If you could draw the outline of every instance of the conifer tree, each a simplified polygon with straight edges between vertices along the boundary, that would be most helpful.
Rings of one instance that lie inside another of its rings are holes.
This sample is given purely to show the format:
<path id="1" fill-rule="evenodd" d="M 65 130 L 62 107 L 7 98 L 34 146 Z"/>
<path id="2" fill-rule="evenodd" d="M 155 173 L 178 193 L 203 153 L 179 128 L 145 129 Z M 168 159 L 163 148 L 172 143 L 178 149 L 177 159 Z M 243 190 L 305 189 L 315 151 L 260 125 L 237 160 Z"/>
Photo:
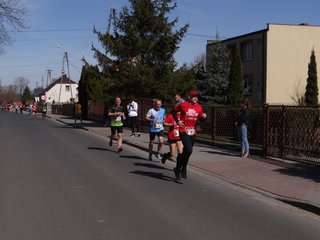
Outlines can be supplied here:
<path id="1" fill-rule="evenodd" d="M 306 88 L 305 97 L 305 102 L 307 106 L 317 105 L 318 103 L 318 85 L 317 80 L 318 82 L 317 75 L 317 66 L 315 54 L 314 50 L 313 48 L 311 53 L 310 60 L 310 61 L 308 65 L 308 75 Z"/>
<path id="2" fill-rule="evenodd" d="M 29 87 L 27 86 L 26 86 L 21 96 L 21 100 L 22 104 L 27 105 L 25 104 L 29 104 L 32 98 L 32 95 Z"/>
<path id="3" fill-rule="evenodd" d="M 129 0 L 129 6 L 124 6 L 119 13 L 113 11 L 112 18 L 112 30 L 108 29 L 104 33 L 94 30 L 97 35 L 99 40 L 105 51 L 100 51 L 95 47 L 92 48 L 99 65 L 102 69 L 103 73 L 108 73 L 110 84 L 114 86 L 112 94 L 133 95 L 141 97 L 168 97 L 168 86 L 175 85 L 172 83 L 174 80 L 173 75 L 176 63 L 173 57 L 176 51 L 189 26 L 188 24 L 177 30 L 175 26 L 178 21 L 177 17 L 170 21 L 168 16 L 177 6 L 176 2 L 172 0 Z"/>
<path id="4" fill-rule="evenodd" d="M 222 103 L 227 104 L 227 92 L 229 84 L 230 73 L 231 61 L 230 54 L 228 48 L 220 41 L 218 32 L 216 34 L 216 39 L 213 44 L 209 45 L 207 51 L 206 76 L 204 81 L 200 82 L 199 86 L 202 90 L 203 94 L 211 99 L 216 103 Z"/>
<path id="5" fill-rule="evenodd" d="M 233 60 L 231 66 L 230 82 L 229 86 L 228 103 L 231 105 L 239 105 L 243 99 L 244 84 L 243 79 L 243 73 L 242 64 L 239 47 L 234 48 Z"/>

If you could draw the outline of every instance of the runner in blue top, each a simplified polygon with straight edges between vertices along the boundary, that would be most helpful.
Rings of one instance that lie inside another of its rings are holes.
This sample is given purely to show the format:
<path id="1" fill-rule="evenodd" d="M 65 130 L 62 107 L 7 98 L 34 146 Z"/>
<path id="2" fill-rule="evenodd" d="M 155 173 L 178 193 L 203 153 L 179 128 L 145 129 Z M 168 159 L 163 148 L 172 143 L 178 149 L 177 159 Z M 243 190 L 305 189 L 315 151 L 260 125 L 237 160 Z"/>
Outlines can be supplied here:
<path id="1" fill-rule="evenodd" d="M 149 153 L 149 160 L 152 161 L 153 144 L 155 139 L 155 136 L 158 136 L 159 141 L 157 151 L 155 156 L 160 160 L 161 160 L 160 151 L 162 147 L 163 141 L 164 131 L 164 127 L 163 125 L 165 117 L 165 110 L 162 106 L 162 101 L 158 99 L 154 101 L 154 107 L 149 110 L 146 115 L 145 119 L 150 122 L 150 132 Z"/>

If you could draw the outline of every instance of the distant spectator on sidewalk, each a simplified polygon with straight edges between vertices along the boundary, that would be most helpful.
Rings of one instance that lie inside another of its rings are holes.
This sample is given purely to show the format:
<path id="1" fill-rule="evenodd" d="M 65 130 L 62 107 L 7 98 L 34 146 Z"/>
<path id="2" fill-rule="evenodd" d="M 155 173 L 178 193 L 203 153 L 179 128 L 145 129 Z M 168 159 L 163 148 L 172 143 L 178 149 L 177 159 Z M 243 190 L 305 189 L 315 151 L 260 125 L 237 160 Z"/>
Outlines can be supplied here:
<path id="1" fill-rule="evenodd" d="M 109 145 L 110 147 L 112 146 L 115 135 L 117 132 L 118 142 L 118 151 L 116 152 L 120 153 L 122 151 L 123 151 L 122 145 L 123 137 L 123 122 L 125 119 L 125 109 L 122 105 L 121 107 L 121 101 L 120 97 L 115 97 L 115 102 L 113 106 L 109 109 L 108 114 L 111 120 L 111 133 Z"/>
<path id="2" fill-rule="evenodd" d="M 155 136 L 158 136 L 158 141 L 159 139 L 156 155 L 154 156 L 160 160 L 161 160 L 161 156 L 160 152 L 163 144 L 164 128 L 163 123 L 165 119 L 165 110 L 162 106 L 162 101 L 158 99 L 154 101 L 154 105 L 147 113 L 145 119 L 150 122 L 150 130 L 149 137 L 150 135 L 149 150 L 149 160 L 152 161 L 153 146 L 155 138 Z"/>
<path id="3" fill-rule="evenodd" d="M 132 99 L 131 99 L 128 104 L 127 107 L 128 116 L 129 120 L 129 125 L 131 129 L 132 135 L 131 133 L 131 137 L 133 137 L 137 134 L 138 137 L 140 137 L 139 127 L 138 122 L 138 106 L 137 102 L 136 102 Z M 135 131 L 136 128 L 136 133 Z"/>
<path id="4" fill-rule="evenodd" d="M 249 157 L 249 151 L 248 132 L 248 128 L 250 117 L 250 107 L 251 107 L 250 103 L 248 99 L 245 99 L 241 104 L 241 109 L 238 116 L 237 120 L 236 125 L 238 129 L 238 135 L 240 140 L 241 146 L 241 155 L 244 159 L 245 158 Z"/>
<path id="5" fill-rule="evenodd" d="M 81 123 L 82 124 L 83 124 L 82 117 L 82 107 L 79 101 L 75 104 L 74 109 L 74 123 L 76 124 L 78 118 Z"/>

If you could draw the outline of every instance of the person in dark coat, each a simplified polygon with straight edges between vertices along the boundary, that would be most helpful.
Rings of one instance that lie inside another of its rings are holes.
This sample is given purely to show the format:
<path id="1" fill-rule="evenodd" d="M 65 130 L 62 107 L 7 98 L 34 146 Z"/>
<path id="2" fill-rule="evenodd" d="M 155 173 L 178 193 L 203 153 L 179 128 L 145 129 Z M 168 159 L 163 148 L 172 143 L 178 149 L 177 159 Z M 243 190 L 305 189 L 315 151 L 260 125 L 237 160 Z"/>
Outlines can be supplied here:
<path id="1" fill-rule="evenodd" d="M 250 157 L 249 156 L 249 151 L 248 132 L 248 128 L 250 117 L 250 103 L 248 99 L 245 99 L 241 104 L 241 110 L 240 110 L 236 124 L 236 125 L 238 129 L 238 135 L 240 140 L 241 148 L 241 157 L 246 158 Z"/>

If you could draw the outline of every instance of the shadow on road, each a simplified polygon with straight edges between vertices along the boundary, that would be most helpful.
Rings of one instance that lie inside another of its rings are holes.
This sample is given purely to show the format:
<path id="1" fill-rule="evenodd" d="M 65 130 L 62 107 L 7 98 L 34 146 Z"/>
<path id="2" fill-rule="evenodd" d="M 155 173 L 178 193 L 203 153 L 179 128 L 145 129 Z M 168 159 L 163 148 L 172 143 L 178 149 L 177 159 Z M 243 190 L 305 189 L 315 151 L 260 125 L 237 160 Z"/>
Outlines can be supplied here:
<path id="1" fill-rule="evenodd" d="M 131 173 L 143 176 L 151 177 L 157 179 L 165 181 L 176 182 L 175 178 L 170 177 L 165 175 L 161 173 L 156 172 L 140 171 L 136 171 L 138 170 L 130 172 Z"/>
<path id="2" fill-rule="evenodd" d="M 144 167 L 156 169 L 163 169 L 170 170 L 166 168 L 162 166 L 161 166 L 151 163 L 133 163 L 134 165 L 140 167 L 138 166 L 143 167 Z"/>
<path id="3" fill-rule="evenodd" d="M 103 151 L 116 152 L 105 148 L 95 147 L 89 147 L 86 149 L 91 150 Z"/>
<path id="4" fill-rule="evenodd" d="M 121 155 L 120 158 L 136 159 L 139 160 L 148 160 L 145 158 L 143 158 L 139 156 L 135 156 L 125 155 Z"/>
<path id="5" fill-rule="evenodd" d="M 280 201 L 293 206 L 299 208 L 313 213 L 317 215 L 320 215 L 320 208 L 310 204 L 296 201 L 289 200 L 277 199 Z"/>

